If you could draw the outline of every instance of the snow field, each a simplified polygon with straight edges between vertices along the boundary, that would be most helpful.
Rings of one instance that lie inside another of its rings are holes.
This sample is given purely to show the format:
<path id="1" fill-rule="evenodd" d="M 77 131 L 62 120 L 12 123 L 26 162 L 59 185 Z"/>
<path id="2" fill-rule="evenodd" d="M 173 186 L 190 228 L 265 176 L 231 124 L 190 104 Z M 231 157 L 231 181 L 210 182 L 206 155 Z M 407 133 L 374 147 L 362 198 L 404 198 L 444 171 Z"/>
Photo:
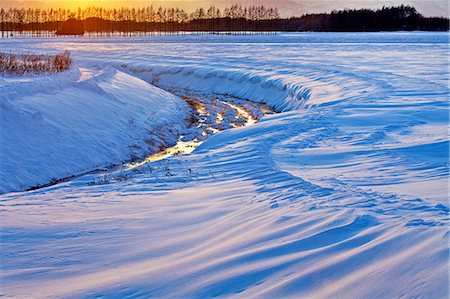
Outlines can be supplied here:
<path id="1" fill-rule="evenodd" d="M 82 40 L 19 40 L 1 44 L 0 48 L 69 49 L 73 53 L 76 65 L 95 74 L 105 68 L 128 81 L 151 88 L 147 82 L 166 88 L 186 88 L 207 93 L 223 93 L 265 103 L 283 113 L 263 117 L 261 121 L 251 126 L 224 131 L 211 137 L 191 154 L 141 166 L 125 172 L 130 179 L 102 184 L 89 184 L 100 175 L 90 174 L 46 189 L 2 195 L 2 293 L 7 296 L 26 297 L 217 297 L 267 298 L 282 297 L 347 298 L 448 297 L 448 214 L 448 33 L 384 33 L 370 34 L 318 33 L 278 35 L 271 43 L 258 37 L 183 38 L 165 43 L 158 39 Z M 111 81 L 100 79 L 101 86 L 111 94 L 115 88 Z"/>

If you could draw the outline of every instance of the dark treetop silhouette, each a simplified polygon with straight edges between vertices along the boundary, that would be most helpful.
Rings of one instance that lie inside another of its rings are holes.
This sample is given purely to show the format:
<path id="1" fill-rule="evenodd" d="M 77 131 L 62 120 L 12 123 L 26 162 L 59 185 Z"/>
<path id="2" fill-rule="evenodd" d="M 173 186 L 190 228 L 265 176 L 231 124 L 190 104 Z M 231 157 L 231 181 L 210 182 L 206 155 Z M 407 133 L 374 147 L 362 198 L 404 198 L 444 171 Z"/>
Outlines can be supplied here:
<path id="1" fill-rule="evenodd" d="M 37 36 L 68 35 L 82 35 L 86 33 L 94 33 L 101 36 L 122 35 L 169 34 L 184 32 L 234 33 L 239 32 L 267 33 L 278 31 L 378 31 L 417 30 L 444 31 L 449 30 L 449 19 L 440 17 L 430 18 L 424 17 L 411 6 L 387 7 L 376 10 L 367 9 L 335 11 L 328 13 L 303 15 L 302 17 L 280 18 L 277 9 L 258 6 L 243 7 L 239 5 L 233 5 L 222 10 L 212 6 L 206 9 L 200 7 L 190 14 L 179 8 L 164 9 L 160 7 L 156 9 L 151 6 L 144 8 L 131 8 L 107 9 L 100 7 L 90 7 L 74 11 L 65 9 L 0 9 L 0 15 L 2 38 L 16 35 Z"/>

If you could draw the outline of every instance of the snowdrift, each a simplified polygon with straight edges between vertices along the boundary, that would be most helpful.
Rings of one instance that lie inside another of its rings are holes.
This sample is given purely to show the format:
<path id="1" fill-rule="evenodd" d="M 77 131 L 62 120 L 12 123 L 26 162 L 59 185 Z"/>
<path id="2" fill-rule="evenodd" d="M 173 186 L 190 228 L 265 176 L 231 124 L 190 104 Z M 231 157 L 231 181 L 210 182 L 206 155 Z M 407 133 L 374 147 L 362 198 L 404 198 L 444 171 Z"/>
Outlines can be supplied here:
<path id="1" fill-rule="evenodd" d="M 140 66 L 130 65 L 126 68 L 142 79 L 164 88 L 179 88 L 211 93 L 226 94 L 253 101 L 267 104 L 279 112 L 309 108 L 313 106 L 330 104 L 336 101 L 342 89 L 337 85 L 327 85 L 296 73 L 276 74 L 260 71 L 224 68 L 217 69 L 197 66 L 182 67 L 162 66 L 147 68 Z"/>
<path id="2" fill-rule="evenodd" d="M 1 111 L 0 192 L 18 191 L 54 180 L 82 173 L 94 168 L 123 162 L 174 143 L 183 127 L 189 110 L 184 101 L 141 80 L 109 67 L 95 74 L 83 74 L 77 69 L 64 74 L 42 77 L 20 78 L 5 78 L 0 82 L 1 94 Z"/>
<path id="3" fill-rule="evenodd" d="M 135 77 L 162 87 L 225 93 L 267 103 L 283 113 L 266 117 L 255 125 L 224 131 L 207 140 L 192 155 L 170 158 L 164 165 L 152 164 L 128 172 L 129 181 L 114 181 L 107 185 L 89 184 L 100 175 L 89 174 L 63 184 L 29 192 L 2 195 L 2 291 L 5 296 L 22 297 L 154 297 L 194 298 L 202 297 L 285 298 L 449 298 L 448 121 L 448 33 L 293 33 L 274 37 L 168 37 L 173 43 L 160 43 L 164 38 L 29 41 L 8 39 L 0 48 L 49 48 L 60 51 L 69 46 L 78 66 L 95 71 L 110 65 L 132 76 L 119 72 L 80 83 L 84 94 L 114 103 L 121 109 L 113 109 L 127 125 L 129 117 L 122 114 L 123 103 L 130 102 L 117 92 L 144 87 L 165 94 Z M 79 90 L 69 82 L 53 94 L 63 99 L 64 91 Z M 23 98 L 32 109 L 37 96 L 32 92 Z M 9 96 L 7 112 L 21 103 Z M 44 96 L 51 97 L 53 91 L 47 90 Z M 178 105 L 176 98 L 168 102 Z M 270 38 L 277 43 L 265 43 Z M 23 105 L 21 113 L 28 115 Z"/>

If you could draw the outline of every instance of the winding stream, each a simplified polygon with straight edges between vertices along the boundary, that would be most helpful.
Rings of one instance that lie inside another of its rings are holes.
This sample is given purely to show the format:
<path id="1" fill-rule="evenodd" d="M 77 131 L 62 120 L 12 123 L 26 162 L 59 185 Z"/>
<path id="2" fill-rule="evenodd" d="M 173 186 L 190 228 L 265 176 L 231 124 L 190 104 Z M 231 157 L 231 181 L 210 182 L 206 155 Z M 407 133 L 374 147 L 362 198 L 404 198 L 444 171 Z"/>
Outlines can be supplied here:
<path id="1" fill-rule="evenodd" d="M 100 184 L 106 184 L 113 180 L 119 181 L 128 179 L 126 175 L 122 174 L 122 171 L 131 170 L 147 164 L 163 160 L 173 156 L 183 155 L 191 153 L 206 140 L 213 135 L 221 131 L 228 129 L 252 125 L 259 121 L 264 115 L 273 114 L 274 112 L 270 107 L 264 104 L 257 103 L 226 95 L 210 94 L 202 94 L 187 90 L 169 89 L 168 91 L 182 98 L 191 106 L 192 112 L 192 117 L 188 129 L 179 137 L 177 142 L 174 146 L 168 147 L 156 153 L 153 153 L 141 160 L 94 170 L 82 174 L 51 181 L 50 183 L 32 187 L 27 191 L 34 190 L 55 185 L 63 182 L 67 182 L 88 175 L 92 175 L 96 176 L 90 183 L 95 185 Z"/>
<path id="2" fill-rule="evenodd" d="M 187 132 L 183 135 L 181 135 L 176 145 L 167 148 L 157 153 L 153 154 L 138 162 L 128 164 L 126 169 L 132 169 L 141 166 L 145 164 L 162 160 L 172 156 L 182 155 L 191 153 L 209 137 L 223 130 L 255 124 L 263 115 L 275 113 L 269 106 L 229 96 L 210 94 L 201 94 L 186 90 L 168 90 L 172 93 L 182 98 L 192 107 L 193 113 L 193 122 Z"/>

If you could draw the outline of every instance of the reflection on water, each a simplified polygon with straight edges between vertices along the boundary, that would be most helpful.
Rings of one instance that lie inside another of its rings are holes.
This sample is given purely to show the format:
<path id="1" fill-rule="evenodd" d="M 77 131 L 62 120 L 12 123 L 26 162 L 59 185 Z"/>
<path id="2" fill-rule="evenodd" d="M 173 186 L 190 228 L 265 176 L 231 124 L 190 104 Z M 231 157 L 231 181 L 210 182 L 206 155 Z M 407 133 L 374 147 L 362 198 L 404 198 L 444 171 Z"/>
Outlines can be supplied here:
<path id="1" fill-rule="evenodd" d="M 214 95 L 206 95 L 184 90 L 169 90 L 184 99 L 192 108 L 195 119 L 195 121 L 189 129 L 187 133 L 181 136 L 176 144 L 150 156 L 139 162 L 127 165 L 127 169 L 132 169 L 150 163 L 162 160 L 172 156 L 190 154 L 208 138 L 213 135 L 225 129 L 240 127 L 255 124 L 260 118 L 266 114 L 274 113 L 268 106 L 228 96 Z"/>
<path id="2" fill-rule="evenodd" d="M 245 126 L 255 124 L 259 119 L 256 117 L 242 106 L 236 105 L 229 102 L 222 102 L 225 103 L 237 111 L 240 118 L 246 119 L 246 123 L 242 124 Z"/>
<path id="3" fill-rule="evenodd" d="M 148 163 L 159 161 L 167 158 L 173 156 L 181 155 L 185 154 L 189 154 L 194 151 L 197 147 L 204 142 L 196 139 L 191 141 L 185 141 L 179 140 L 175 146 L 167 148 L 162 151 L 149 156 L 144 160 L 140 162 L 134 163 L 129 164 L 128 169 L 132 169 Z"/>

